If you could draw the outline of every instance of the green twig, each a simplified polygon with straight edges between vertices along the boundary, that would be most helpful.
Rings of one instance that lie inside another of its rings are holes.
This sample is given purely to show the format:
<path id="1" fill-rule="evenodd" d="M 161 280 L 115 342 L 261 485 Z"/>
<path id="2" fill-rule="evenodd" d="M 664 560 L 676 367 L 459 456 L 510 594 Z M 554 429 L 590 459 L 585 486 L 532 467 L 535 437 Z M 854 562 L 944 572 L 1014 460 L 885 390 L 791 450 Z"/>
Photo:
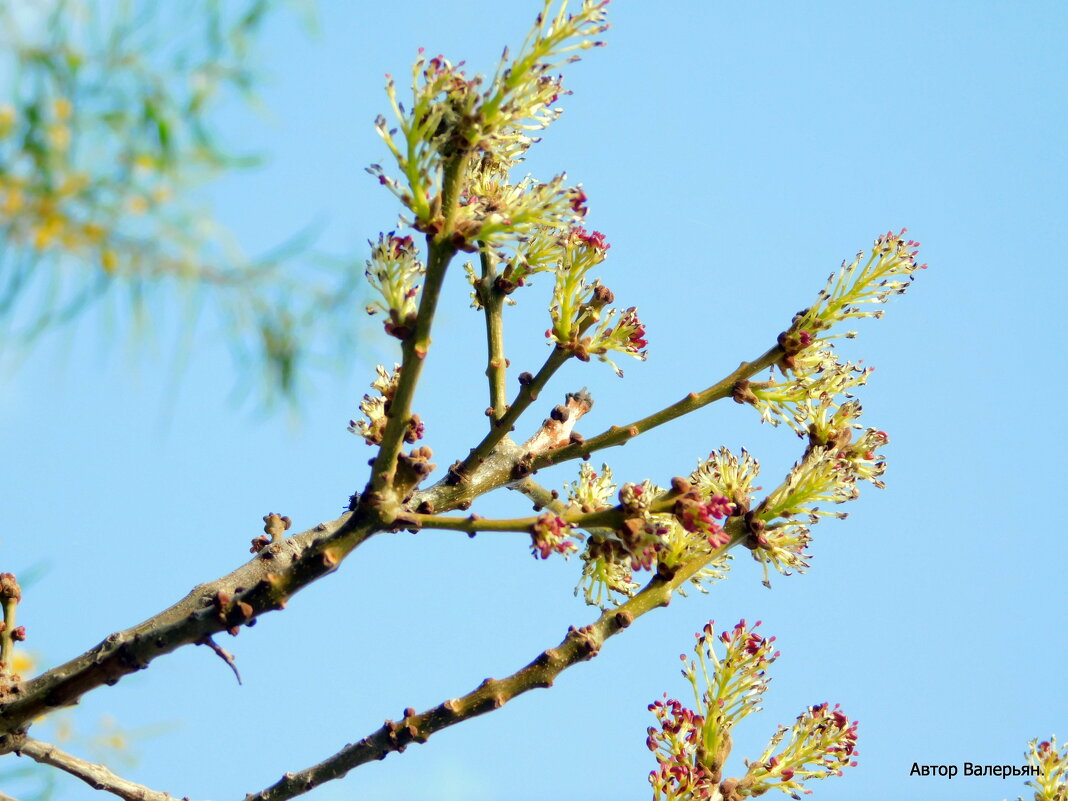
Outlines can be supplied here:
<path id="1" fill-rule="evenodd" d="M 452 479 L 454 483 L 471 475 L 508 433 L 512 430 L 517 420 L 536 399 L 554 373 L 571 357 L 570 351 L 556 346 L 537 374 L 522 386 L 514 401 L 497 421 L 491 430 L 460 465 L 450 471 L 450 475 L 446 480 Z"/>
<path id="2" fill-rule="evenodd" d="M 409 744 L 425 742 L 433 733 L 482 714 L 496 710 L 512 699 L 532 689 L 550 687 L 558 675 L 571 666 L 595 657 L 606 640 L 630 625 L 635 619 L 656 608 L 667 606 L 675 589 L 695 575 L 705 566 L 739 543 L 746 535 L 742 521 L 736 518 L 727 523 L 732 538 L 729 543 L 707 555 L 703 555 L 681 565 L 670 575 L 655 575 L 642 590 L 624 604 L 604 612 L 595 622 L 580 628 L 571 627 L 560 644 L 541 653 L 525 667 L 502 679 L 487 678 L 475 689 L 461 697 L 448 700 L 421 714 L 408 707 L 399 722 L 387 720 L 384 725 L 367 737 L 346 747 L 318 764 L 299 772 L 286 774 L 280 781 L 258 793 L 247 796 L 245 801 L 286 801 L 303 794 L 328 781 L 340 778 L 358 766 L 404 750 Z"/>
<path id="3" fill-rule="evenodd" d="M 365 498 L 376 498 L 381 501 L 383 495 L 393 483 L 398 459 L 411 416 L 411 404 L 430 344 L 430 332 L 445 272 L 457 248 L 452 239 L 452 225 L 460 190 L 470 157 L 470 151 L 462 151 L 450 158 L 446 164 L 442 190 L 443 229 L 434 236 L 428 235 L 428 256 L 426 274 L 414 327 L 402 345 L 402 367 L 396 390 L 391 402 L 381 445 L 375 461 Z"/>
<path id="4" fill-rule="evenodd" d="M 529 466 L 533 470 L 587 456 L 597 450 L 623 444 L 646 431 L 718 400 L 731 396 L 736 384 L 775 364 L 783 353 L 777 344 L 752 362 L 743 362 L 737 369 L 717 383 L 698 393 L 692 393 L 682 400 L 629 425 L 613 427 L 603 433 L 579 443 L 572 444 L 539 454 L 534 454 Z M 462 473 L 470 481 L 458 483 L 448 475 L 436 484 L 416 494 L 412 507 L 424 502 L 439 510 L 452 509 L 485 493 L 516 481 L 512 471 L 515 466 L 515 459 L 523 457 L 520 452 L 510 459 L 479 472 L 477 460 L 470 457 L 463 464 L 471 464 L 474 474 Z"/>
<path id="5" fill-rule="evenodd" d="M 492 431 L 497 421 L 505 414 L 507 397 L 506 378 L 506 369 L 508 365 L 504 350 L 503 316 L 504 294 L 495 287 L 496 274 L 493 254 L 483 246 L 480 250 L 480 260 L 482 268 L 482 277 L 478 287 L 479 299 L 484 309 L 487 335 L 488 362 L 486 372 L 489 383 L 490 404 L 492 411 L 490 423 Z"/>
<path id="6" fill-rule="evenodd" d="M 630 424 L 612 427 L 602 433 L 578 443 L 574 443 L 552 451 L 534 455 L 530 466 L 535 470 L 572 459 L 585 457 L 594 452 L 605 448 L 622 445 L 641 434 L 711 403 L 731 396 L 737 383 L 777 363 L 783 354 L 781 348 L 777 344 L 752 362 L 744 362 L 734 371 L 719 382 L 700 392 L 690 394 L 681 400 Z"/>

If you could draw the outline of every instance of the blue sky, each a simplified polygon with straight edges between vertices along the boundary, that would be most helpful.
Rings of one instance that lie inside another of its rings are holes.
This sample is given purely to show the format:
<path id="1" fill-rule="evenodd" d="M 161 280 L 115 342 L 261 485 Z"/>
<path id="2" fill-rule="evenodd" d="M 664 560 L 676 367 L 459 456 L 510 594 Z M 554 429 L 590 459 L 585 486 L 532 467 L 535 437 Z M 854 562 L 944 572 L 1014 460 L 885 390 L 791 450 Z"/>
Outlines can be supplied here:
<path id="1" fill-rule="evenodd" d="M 911 764 L 1019 764 L 1028 739 L 1068 734 L 1063 568 L 1068 551 L 1057 516 L 1066 441 L 1060 411 L 1067 286 L 1061 259 L 1065 182 L 1066 15 L 1057 2 L 709 3 L 640 4 L 615 0 L 607 46 L 568 71 L 564 115 L 529 158 L 529 170 L 544 179 L 564 169 L 590 196 L 591 224 L 613 244 L 602 274 L 622 306 L 638 305 L 649 332 L 650 361 L 626 364 L 622 381 L 604 364 L 567 365 L 527 425 L 536 425 L 565 392 L 589 386 L 597 406 L 579 429 L 592 433 L 639 417 L 713 381 L 766 349 L 836 267 L 887 229 L 907 226 L 931 266 L 879 322 L 865 321 L 844 354 L 878 368 L 862 394 L 866 422 L 891 434 L 886 491 L 865 488 L 846 520 L 816 527 L 811 571 L 761 586 L 758 565 L 739 554 L 730 580 L 648 616 L 556 683 L 319 790 L 311 798 L 443 801 L 648 798 L 647 703 L 687 692 L 677 658 L 706 620 L 762 619 L 782 650 L 762 712 L 739 725 L 731 771 L 808 705 L 831 700 L 860 721 L 859 767 L 812 787 L 818 799 L 1001 799 L 1025 792 L 1016 780 L 910 778 Z M 359 318 L 360 346 L 305 393 L 299 417 L 256 412 L 233 398 L 234 374 L 225 347 L 206 335 L 175 391 L 168 339 L 127 349 L 100 335 L 103 315 L 90 315 L 45 340 L 0 387 L 5 496 L 0 542 L 3 570 L 43 569 L 19 611 L 45 667 L 73 656 L 240 564 L 267 511 L 288 513 L 298 531 L 338 515 L 349 493 L 364 484 L 369 449 L 344 430 L 378 363 L 395 359 L 395 342 Z M 367 734 L 409 705 L 421 710 L 516 669 L 596 614 L 571 595 L 579 563 L 532 561 L 522 537 L 432 533 L 375 537 L 331 576 L 232 641 L 244 687 L 205 649 L 188 648 L 84 700 L 73 721 L 88 736 L 106 714 L 131 731 L 160 728 L 135 743 L 136 765 L 115 767 L 131 779 L 191 798 L 238 798 Z M 232 140 L 270 157 L 265 167 L 211 187 L 215 209 L 253 253 L 310 222 L 324 221 L 323 247 L 362 254 L 365 241 L 395 224 L 396 206 L 362 168 L 387 157 L 371 123 L 386 107 L 382 73 L 404 76 L 420 45 L 490 73 L 504 43 L 519 44 L 536 2 L 320 3 L 320 35 L 309 38 L 291 16 L 279 16 L 263 42 L 265 112 L 223 109 Z M 465 453 L 485 425 L 480 326 L 458 268 L 446 283 L 443 309 L 417 404 L 440 465 Z M 755 453 L 769 489 L 803 450 L 791 431 L 761 426 L 754 410 L 724 402 L 602 455 L 621 479 L 667 482 L 722 445 Z M 514 373 L 543 361 L 549 281 L 538 281 L 509 315 L 507 336 Z M 521 514 L 530 504 L 507 493 L 482 513 Z M 540 476 L 551 487 L 575 477 L 571 464 Z M 85 798 L 82 786 L 64 785 L 60 799 Z"/>

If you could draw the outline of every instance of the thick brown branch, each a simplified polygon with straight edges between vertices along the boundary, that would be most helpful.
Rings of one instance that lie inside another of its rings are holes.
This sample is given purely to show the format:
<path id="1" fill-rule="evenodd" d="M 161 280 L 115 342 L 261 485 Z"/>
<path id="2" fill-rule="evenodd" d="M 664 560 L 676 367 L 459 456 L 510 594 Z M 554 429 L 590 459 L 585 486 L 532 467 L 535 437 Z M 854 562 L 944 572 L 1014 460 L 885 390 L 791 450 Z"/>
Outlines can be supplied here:
<path id="1" fill-rule="evenodd" d="M 747 534 L 740 518 L 734 518 L 726 526 L 732 537 L 728 544 L 710 554 L 697 557 L 671 571 L 664 571 L 656 576 L 635 596 L 619 607 L 606 611 L 593 623 L 577 629 L 572 627 L 559 645 L 544 651 L 522 669 L 503 679 L 487 678 L 475 689 L 461 697 L 449 700 L 419 715 L 411 708 L 404 710 L 403 718 L 396 722 L 388 720 L 375 732 L 356 743 L 348 745 L 324 761 L 297 773 L 288 773 L 272 786 L 246 797 L 245 801 L 285 801 L 306 793 L 328 781 L 342 777 L 355 767 L 405 749 L 409 744 L 425 742 L 434 732 L 499 708 L 510 700 L 532 689 L 550 687 L 557 676 L 567 668 L 595 657 L 606 640 L 631 624 L 636 618 L 656 608 L 667 606 L 675 589 L 692 577 L 708 563 L 739 543 Z"/>
<path id="2" fill-rule="evenodd" d="M 156 791 L 119 777 L 105 766 L 100 764 L 87 762 L 63 751 L 51 744 L 27 738 L 18 751 L 19 755 L 27 756 L 39 763 L 60 769 L 80 779 L 94 789 L 106 791 L 128 801 L 174 801 L 174 797 L 164 792 Z M 0 793 L 0 801 L 7 797 Z"/>
<path id="3" fill-rule="evenodd" d="M 187 596 L 169 608 L 133 628 L 109 635 L 105 640 L 82 655 L 31 680 L 11 687 L 0 705 L 0 753 L 11 749 L 10 736 L 23 730 L 32 720 L 54 709 L 76 703 L 83 694 L 98 687 L 117 683 L 124 676 L 146 667 L 154 659 L 185 645 L 200 642 L 221 631 L 236 632 L 241 625 L 252 625 L 260 614 L 285 607 L 287 598 L 336 568 L 342 560 L 374 531 L 373 526 L 352 513 L 263 548 L 256 557 L 228 575 L 194 588 Z"/>

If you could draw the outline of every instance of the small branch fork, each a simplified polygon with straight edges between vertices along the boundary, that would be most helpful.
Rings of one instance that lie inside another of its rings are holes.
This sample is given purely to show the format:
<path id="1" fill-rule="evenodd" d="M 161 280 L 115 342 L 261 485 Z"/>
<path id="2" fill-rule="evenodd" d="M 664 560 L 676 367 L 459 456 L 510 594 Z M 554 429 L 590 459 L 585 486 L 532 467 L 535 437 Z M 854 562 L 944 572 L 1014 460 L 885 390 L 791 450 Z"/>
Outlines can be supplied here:
<path id="1" fill-rule="evenodd" d="M 153 790 L 120 777 L 103 765 L 86 761 L 65 752 L 54 745 L 27 737 L 17 751 L 20 756 L 26 756 L 41 764 L 57 768 L 83 781 L 95 790 L 106 791 L 126 801 L 175 801 L 174 797 L 166 793 Z M 0 792 L 0 801 L 9 798 Z M 187 797 L 182 801 L 190 801 Z"/>
<path id="2" fill-rule="evenodd" d="M 275 784 L 247 797 L 244 801 L 285 801 L 306 793 L 328 781 L 342 777 L 354 768 L 371 761 L 382 759 L 393 751 L 402 752 L 409 744 L 425 742 L 433 733 L 466 720 L 498 709 L 514 698 L 532 689 L 550 687 L 558 675 L 569 667 L 596 656 L 606 640 L 629 626 L 637 618 L 654 609 L 667 606 L 675 589 L 693 576 L 703 567 L 745 539 L 747 535 L 742 519 L 734 518 L 726 525 L 732 539 L 719 549 L 680 565 L 674 572 L 666 571 L 654 576 L 644 588 L 626 603 L 605 612 L 595 622 L 580 628 L 571 628 L 558 646 L 545 650 L 526 666 L 503 679 L 487 678 L 476 688 L 464 696 L 446 701 L 425 712 L 417 714 L 413 708 L 405 709 L 401 721 L 386 721 L 383 726 L 358 742 L 347 746 L 322 762 L 296 773 L 287 773 Z"/>

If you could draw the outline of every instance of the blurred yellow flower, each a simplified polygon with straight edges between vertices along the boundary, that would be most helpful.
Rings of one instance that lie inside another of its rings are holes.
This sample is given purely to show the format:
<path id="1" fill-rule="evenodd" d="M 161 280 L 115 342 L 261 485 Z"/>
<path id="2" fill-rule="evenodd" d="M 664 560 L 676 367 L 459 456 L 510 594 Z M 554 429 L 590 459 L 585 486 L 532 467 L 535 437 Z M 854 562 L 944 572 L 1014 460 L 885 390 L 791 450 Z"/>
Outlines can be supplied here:
<path id="1" fill-rule="evenodd" d="M 16 112 L 13 106 L 3 102 L 0 106 L 0 138 L 4 138 L 10 134 L 14 127 L 16 118 Z"/>
<path id="2" fill-rule="evenodd" d="M 57 123 L 46 126 L 46 136 L 50 145 L 55 149 L 60 151 L 64 151 L 70 146 L 71 140 L 71 132 L 70 127 Z"/>
<path id="3" fill-rule="evenodd" d="M 109 274 L 113 274 L 117 267 L 118 259 L 116 253 L 111 249 L 106 249 L 101 252 L 101 264 L 104 271 Z"/>
<path id="4" fill-rule="evenodd" d="M 21 676 L 30 673 L 34 670 L 37 661 L 31 656 L 25 652 L 17 650 L 13 653 L 12 666 L 13 672 Z"/>
<path id="5" fill-rule="evenodd" d="M 58 98 L 53 103 L 53 113 L 56 119 L 60 121 L 67 121 L 71 116 L 73 108 L 69 99 L 65 98 Z"/>
<path id="6" fill-rule="evenodd" d="M 24 205 L 24 200 L 22 192 L 20 188 L 16 186 L 8 186 L 3 193 L 3 198 L 0 202 L 0 212 L 5 216 L 12 216 L 21 211 Z"/>

